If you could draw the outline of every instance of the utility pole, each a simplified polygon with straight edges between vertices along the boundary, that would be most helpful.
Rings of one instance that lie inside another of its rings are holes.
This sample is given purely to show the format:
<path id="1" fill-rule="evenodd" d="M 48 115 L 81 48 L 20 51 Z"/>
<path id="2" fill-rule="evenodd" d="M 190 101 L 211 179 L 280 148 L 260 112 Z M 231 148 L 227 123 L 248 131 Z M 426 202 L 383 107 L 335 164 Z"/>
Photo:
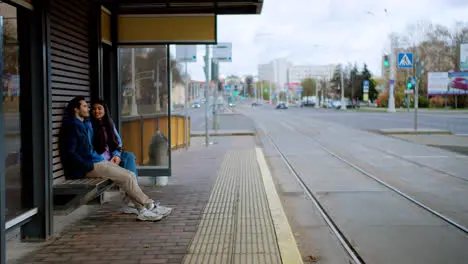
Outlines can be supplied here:
<path id="1" fill-rule="evenodd" d="M 208 110 L 209 106 L 208 105 L 209 85 L 210 81 L 209 74 L 210 61 L 209 54 L 209 46 L 205 44 L 205 65 L 204 69 L 205 73 L 205 87 L 204 91 L 205 103 L 205 145 L 209 147 L 210 142 L 209 142 L 208 121 Z"/>
<path id="2" fill-rule="evenodd" d="M 342 110 L 346 110 L 346 104 L 344 96 L 344 70 L 342 65 L 340 66 L 341 80 L 341 105 L 340 109 Z"/>
<path id="3" fill-rule="evenodd" d="M 188 101 L 189 91 L 189 83 L 188 68 L 188 64 L 189 63 L 185 62 L 185 74 L 186 80 L 185 99 L 185 106 L 184 104 L 185 110 L 185 128 L 184 126 L 185 132 L 185 147 L 187 151 L 189 147 L 188 145 L 189 137 L 190 136 L 188 130 L 188 123 L 189 109 L 188 111 L 189 105 Z"/>
<path id="4" fill-rule="evenodd" d="M 391 43 L 391 50 L 390 55 L 391 53 L 390 60 L 390 77 L 389 90 L 389 94 L 388 107 L 387 112 L 393 113 L 396 112 L 395 107 L 394 89 L 395 85 L 396 74 L 396 70 L 395 70 L 397 66 L 395 48 L 395 40 L 392 36 Z"/>
<path id="5" fill-rule="evenodd" d="M 315 83 L 315 107 L 316 109 L 319 108 L 319 104 L 318 91 L 318 86 L 317 81 L 318 83 L 318 77 L 316 77 L 315 80 L 314 85 Z"/>
<path id="6" fill-rule="evenodd" d="M 271 93 L 272 87 L 272 83 L 270 81 L 269 86 L 269 104 L 273 103 L 272 102 L 272 101 L 271 98 L 272 100 Z"/>
<path id="7" fill-rule="evenodd" d="M 419 59 L 418 53 L 416 53 L 416 84 L 414 90 L 415 88 L 414 108 L 414 130 L 417 131 L 418 129 L 418 113 L 419 85 L 419 81 L 421 77 L 424 73 L 424 62 Z"/>

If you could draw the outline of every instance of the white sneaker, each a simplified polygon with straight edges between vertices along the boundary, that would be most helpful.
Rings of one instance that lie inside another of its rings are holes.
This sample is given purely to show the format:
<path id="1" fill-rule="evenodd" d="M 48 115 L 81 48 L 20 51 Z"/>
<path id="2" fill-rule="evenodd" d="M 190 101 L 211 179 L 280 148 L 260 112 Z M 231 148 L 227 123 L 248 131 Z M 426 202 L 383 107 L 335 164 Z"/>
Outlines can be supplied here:
<path id="1" fill-rule="evenodd" d="M 172 211 L 172 208 L 160 205 L 156 205 L 151 211 L 155 213 L 163 216 L 164 217 L 168 216 Z"/>
<path id="2" fill-rule="evenodd" d="M 148 206 L 147 205 L 147 209 L 159 215 L 161 215 L 164 217 L 168 216 L 172 211 L 172 208 L 160 205 L 159 202 L 159 201 L 155 202 L 154 202 Z"/>
<path id="3" fill-rule="evenodd" d="M 137 217 L 138 220 L 143 221 L 160 221 L 163 217 L 163 216 L 149 210 L 145 208 L 139 212 L 139 213 Z"/>

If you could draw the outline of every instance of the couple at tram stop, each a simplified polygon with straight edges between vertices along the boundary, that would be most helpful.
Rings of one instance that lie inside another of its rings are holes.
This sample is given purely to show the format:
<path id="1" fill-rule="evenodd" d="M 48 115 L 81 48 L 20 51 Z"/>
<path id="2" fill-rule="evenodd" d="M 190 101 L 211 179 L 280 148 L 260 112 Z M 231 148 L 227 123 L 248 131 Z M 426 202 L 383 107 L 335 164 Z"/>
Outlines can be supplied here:
<path id="1" fill-rule="evenodd" d="M 91 116 L 89 107 L 84 97 L 76 97 L 68 103 L 60 134 L 59 142 L 61 159 L 66 177 L 70 179 L 91 178 L 103 178 L 110 179 L 120 187 L 123 201 L 127 206 L 121 209 L 121 213 L 133 214 L 137 215 L 137 219 L 143 221 L 158 221 L 172 213 L 172 208 L 161 205 L 147 196 L 141 189 L 138 184 L 136 164 L 136 158 L 131 152 L 123 151 L 121 138 L 115 127 L 106 104 L 102 99 L 91 103 Z"/>

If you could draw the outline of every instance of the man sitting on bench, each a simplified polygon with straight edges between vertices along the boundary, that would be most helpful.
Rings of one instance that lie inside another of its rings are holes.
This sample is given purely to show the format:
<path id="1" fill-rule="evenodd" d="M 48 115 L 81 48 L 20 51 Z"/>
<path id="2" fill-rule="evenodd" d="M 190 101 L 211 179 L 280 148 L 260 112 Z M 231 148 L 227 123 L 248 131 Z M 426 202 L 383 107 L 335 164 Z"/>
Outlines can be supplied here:
<path id="1" fill-rule="evenodd" d="M 106 160 L 94 150 L 92 143 L 93 132 L 91 128 L 84 123 L 89 116 L 89 107 L 84 97 L 76 97 L 69 102 L 66 110 L 66 114 L 61 129 L 59 142 L 61 159 L 64 169 L 65 174 L 67 178 L 76 179 L 87 177 L 92 178 L 106 178 L 111 180 L 122 188 L 132 200 L 139 212 L 137 219 L 144 221 L 158 221 L 169 214 L 173 209 L 158 205 L 142 191 L 136 182 L 136 177 L 132 172 Z"/>

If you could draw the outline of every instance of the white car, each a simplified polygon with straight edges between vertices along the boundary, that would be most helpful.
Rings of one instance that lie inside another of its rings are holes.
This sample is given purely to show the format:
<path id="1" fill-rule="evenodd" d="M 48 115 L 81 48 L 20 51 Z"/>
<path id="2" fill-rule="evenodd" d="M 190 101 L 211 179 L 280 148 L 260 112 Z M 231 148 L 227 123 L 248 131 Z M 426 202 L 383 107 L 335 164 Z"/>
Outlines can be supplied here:
<path id="1" fill-rule="evenodd" d="M 288 109 L 288 102 L 280 101 L 279 101 L 276 106 L 276 109 Z"/>

